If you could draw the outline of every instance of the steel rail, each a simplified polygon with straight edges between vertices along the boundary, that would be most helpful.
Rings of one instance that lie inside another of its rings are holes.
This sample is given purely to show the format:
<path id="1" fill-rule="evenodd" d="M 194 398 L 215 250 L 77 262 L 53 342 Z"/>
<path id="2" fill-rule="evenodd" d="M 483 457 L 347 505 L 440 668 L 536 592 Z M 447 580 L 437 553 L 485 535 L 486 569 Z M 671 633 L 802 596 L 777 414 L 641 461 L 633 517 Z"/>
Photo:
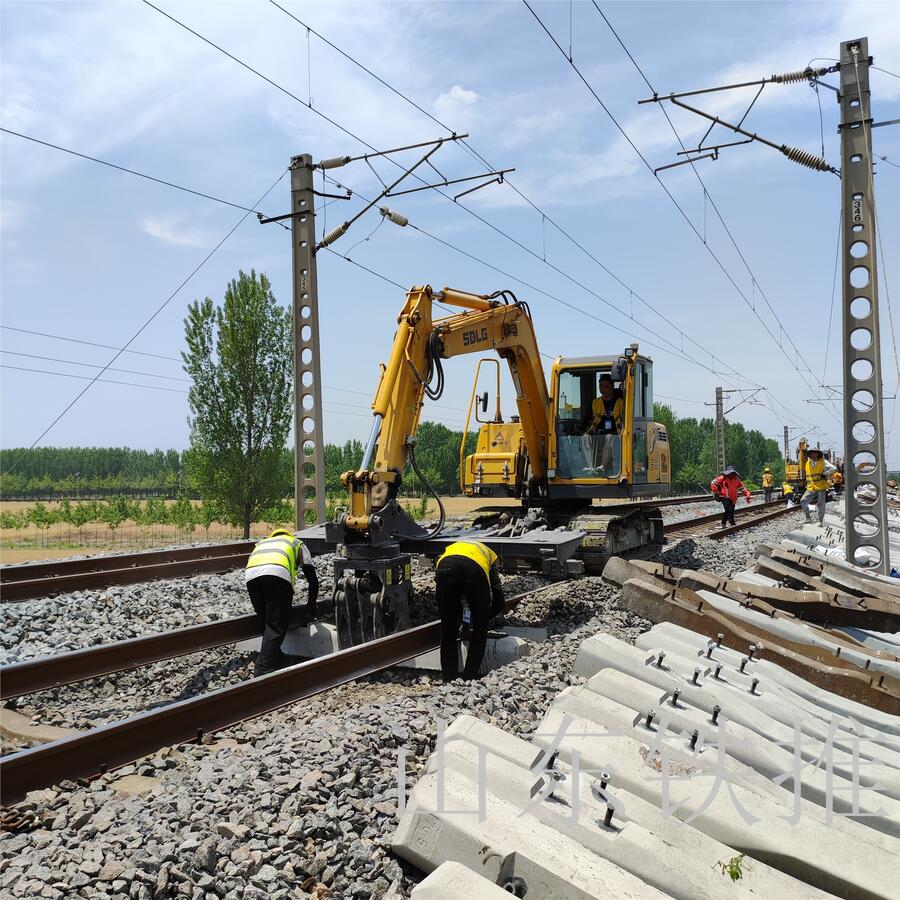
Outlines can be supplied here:
<path id="1" fill-rule="evenodd" d="M 717 529 L 706 532 L 705 527 L 721 521 L 722 513 L 718 512 L 711 514 L 664 524 L 663 528 L 665 535 L 694 534 L 707 536 Z M 743 521 L 748 516 L 760 510 L 779 507 L 783 510 L 789 509 L 784 506 L 785 501 L 780 499 L 753 506 L 740 508 L 735 510 L 736 516 Z"/>
<path id="2" fill-rule="evenodd" d="M 4 602 L 17 602 L 49 596 L 56 593 L 138 583 L 155 579 L 225 572 L 245 564 L 255 542 L 233 542 L 225 544 L 175 550 L 167 550 L 19 566 L 7 566 L 0 568 L 0 595 Z"/>
<path id="3" fill-rule="evenodd" d="M 164 747 L 199 740 L 208 734 L 383 670 L 439 647 L 441 623 L 436 621 L 406 631 L 305 662 L 256 678 L 225 687 L 59 740 L 0 758 L 0 803 L 5 806 L 18 802 L 30 791 L 45 788 L 61 781 L 91 778 L 144 757 Z M 547 589 L 546 585 L 508 599 L 504 611 L 509 611 L 526 597 Z"/>
<path id="4" fill-rule="evenodd" d="M 251 614 L 223 620 L 159 633 L 48 656 L 39 657 L 0 667 L 0 702 L 42 690 L 148 665 L 152 663 L 220 646 L 258 637 L 260 630 L 257 617 Z M 318 604 L 316 616 L 312 618 L 303 606 L 294 607 L 289 627 L 304 625 L 331 612 L 331 604 Z"/>
<path id="5" fill-rule="evenodd" d="M 743 518 L 741 521 L 737 521 L 733 526 L 730 525 L 711 532 L 706 536 L 717 540 L 739 531 L 764 523 L 773 519 L 782 517 L 792 512 L 798 512 L 802 509 L 799 505 L 789 506 L 785 506 L 781 508 L 755 517 Z"/>

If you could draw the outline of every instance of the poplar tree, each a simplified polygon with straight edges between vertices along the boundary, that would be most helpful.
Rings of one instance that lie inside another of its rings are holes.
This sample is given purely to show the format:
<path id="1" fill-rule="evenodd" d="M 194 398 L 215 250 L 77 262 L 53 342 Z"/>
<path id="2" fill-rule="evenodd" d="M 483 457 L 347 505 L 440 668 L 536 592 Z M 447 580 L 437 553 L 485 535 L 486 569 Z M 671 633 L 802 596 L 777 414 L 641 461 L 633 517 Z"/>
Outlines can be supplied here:
<path id="1" fill-rule="evenodd" d="M 277 304 L 267 277 L 252 270 L 249 275 L 242 271 L 228 286 L 221 307 L 208 298 L 191 303 L 184 324 L 188 351 L 182 353 L 185 370 L 192 380 L 189 396 L 190 449 L 186 455 L 187 476 L 205 503 L 216 505 L 229 523 L 243 528 L 243 536 L 248 539 L 251 525 L 263 511 L 288 493 L 292 485 L 292 469 L 286 445 L 292 419 L 292 326 L 289 311 Z"/>

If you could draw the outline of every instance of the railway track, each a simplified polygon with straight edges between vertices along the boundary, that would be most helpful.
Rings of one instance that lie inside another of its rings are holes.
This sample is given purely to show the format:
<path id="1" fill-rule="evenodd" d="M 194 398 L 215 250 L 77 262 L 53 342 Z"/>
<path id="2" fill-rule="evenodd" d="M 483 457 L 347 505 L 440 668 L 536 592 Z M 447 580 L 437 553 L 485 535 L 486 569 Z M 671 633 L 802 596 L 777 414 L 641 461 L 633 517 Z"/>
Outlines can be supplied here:
<path id="1" fill-rule="evenodd" d="M 244 565 L 254 544 L 252 540 L 191 548 L 151 551 L 33 564 L 0 567 L 0 596 L 4 602 L 17 602 L 50 596 L 59 593 L 131 584 L 160 579 L 226 572 Z M 636 501 L 635 506 L 672 506 L 710 501 L 710 494 Z"/>
<path id="2" fill-rule="evenodd" d="M 0 667 L 0 702 L 24 695 L 97 677 L 142 667 L 156 662 L 258 637 L 260 633 L 256 616 L 251 614 L 200 625 L 187 627 L 53 655 L 39 657 Z M 289 625 L 294 628 L 330 615 L 332 611 L 331 603 L 319 603 L 315 617 L 310 616 L 303 606 L 294 608 Z"/>
<path id="3" fill-rule="evenodd" d="M 64 592 L 138 583 L 157 579 L 226 572 L 244 565 L 254 545 L 252 540 L 190 548 L 154 551 L 15 566 L 0 567 L 0 593 L 4 602 L 19 602 Z"/>
<path id="4" fill-rule="evenodd" d="M 437 648 L 440 644 L 440 622 L 435 621 L 394 635 L 314 659 L 256 678 L 225 687 L 59 740 L 0 758 L 0 804 L 6 806 L 20 801 L 30 791 L 45 788 L 61 781 L 91 778 L 139 759 L 166 746 L 201 740 L 210 733 L 381 671 Z M 545 585 L 508 599 L 504 612 L 508 612 L 526 598 L 547 589 Z"/>
<path id="5" fill-rule="evenodd" d="M 714 539 L 721 539 L 737 532 L 801 510 L 799 505 L 787 507 L 784 501 L 780 499 L 758 505 L 741 507 L 735 510 L 736 525 L 723 527 L 715 527 L 721 520 L 722 516 L 720 512 L 691 519 L 665 524 L 664 529 L 665 536 L 680 539 L 691 537 L 702 537 Z"/>

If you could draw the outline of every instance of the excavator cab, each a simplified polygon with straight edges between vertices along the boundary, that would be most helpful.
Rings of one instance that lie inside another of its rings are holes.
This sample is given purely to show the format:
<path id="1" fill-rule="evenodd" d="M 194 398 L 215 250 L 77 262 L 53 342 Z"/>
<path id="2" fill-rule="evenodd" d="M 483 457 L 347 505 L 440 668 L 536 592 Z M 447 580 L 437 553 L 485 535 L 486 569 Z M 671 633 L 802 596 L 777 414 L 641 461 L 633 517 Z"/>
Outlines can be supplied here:
<path id="1" fill-rule="evenodd" d="M 555 421 L 550 437 L 546 493 L 552 500 L 584 500 L 665 494 L 669 492 L 670 470 L 668 438 L 665 428 L 653 421 L 653 361 L 638 353 L 638 344 L 633 344 L 619 357 L 558 358 L 553 365 L 551 376 L 551 399 L 555 412 Z"/>
<path id="2" fill-rule="evenodd" d="M 556 358 L 551 369 L 550 402 L 553 418 L 547 441 L 547 478 L 539 493 L 550 501 L 560 501 L 568 505 L 589 505 L 595 499 L 668 494 L 670 486 L 670 456 L 666 428 L 653 421 L 653 362 L 632 345 L 621 356 L 603 357 Z M 479 419 L 478 378 L 481 364 L 495 361 L 482 359 L 479 363 L 460 453 L 461 487 L 466 495 L 490 497 L 526 497 L 533 488 L 527 474 L 528 462 L 524 436 L 516 422 L 503 422 L 500 413 L 498 370 L 496 414 L 492 420 Z M 476 421 L 481 424 L 475 453 L 465 454 L 473 403 Z"/>

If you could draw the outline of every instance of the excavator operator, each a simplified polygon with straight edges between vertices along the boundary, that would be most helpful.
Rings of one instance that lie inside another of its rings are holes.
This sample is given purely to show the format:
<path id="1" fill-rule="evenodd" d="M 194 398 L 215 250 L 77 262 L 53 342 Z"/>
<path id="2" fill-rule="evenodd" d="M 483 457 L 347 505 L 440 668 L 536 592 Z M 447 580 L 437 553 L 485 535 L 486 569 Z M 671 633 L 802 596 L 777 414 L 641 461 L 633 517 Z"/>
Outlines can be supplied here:
<path id="1" fill-rule="evenodd" d="M 497 555 L 483 544 L 473 541 L 458 541 L 448 546 L 436 564 L 436 597 L 441 620 L 441 646 L 440 655 L 443 681 L 448 682 L 459 677 L 457 644 L 461 621 L 471 620 L 471 630 L 466 661 L 462 677 L 466 680 L 477 679 L 485 651 L 489 620 L 503 610 L 505 599 L 500 579 Z"/>
<path id="2" fill-rule="evenodd" d="M 594 448 L 600 450 L 600 470 L 605 473 L 611 473 L 613 469 L 613 446 L 615 438 L 621 433 L 624 419 L 624 400 L 616 394 L 613 381 L 609 374 L 600 376 L 598 388 L 601 395 L 592 401 L 592 419 L 584 433 L 587 437 L 596 435 L 599 439 L 594 441 Z"/>

